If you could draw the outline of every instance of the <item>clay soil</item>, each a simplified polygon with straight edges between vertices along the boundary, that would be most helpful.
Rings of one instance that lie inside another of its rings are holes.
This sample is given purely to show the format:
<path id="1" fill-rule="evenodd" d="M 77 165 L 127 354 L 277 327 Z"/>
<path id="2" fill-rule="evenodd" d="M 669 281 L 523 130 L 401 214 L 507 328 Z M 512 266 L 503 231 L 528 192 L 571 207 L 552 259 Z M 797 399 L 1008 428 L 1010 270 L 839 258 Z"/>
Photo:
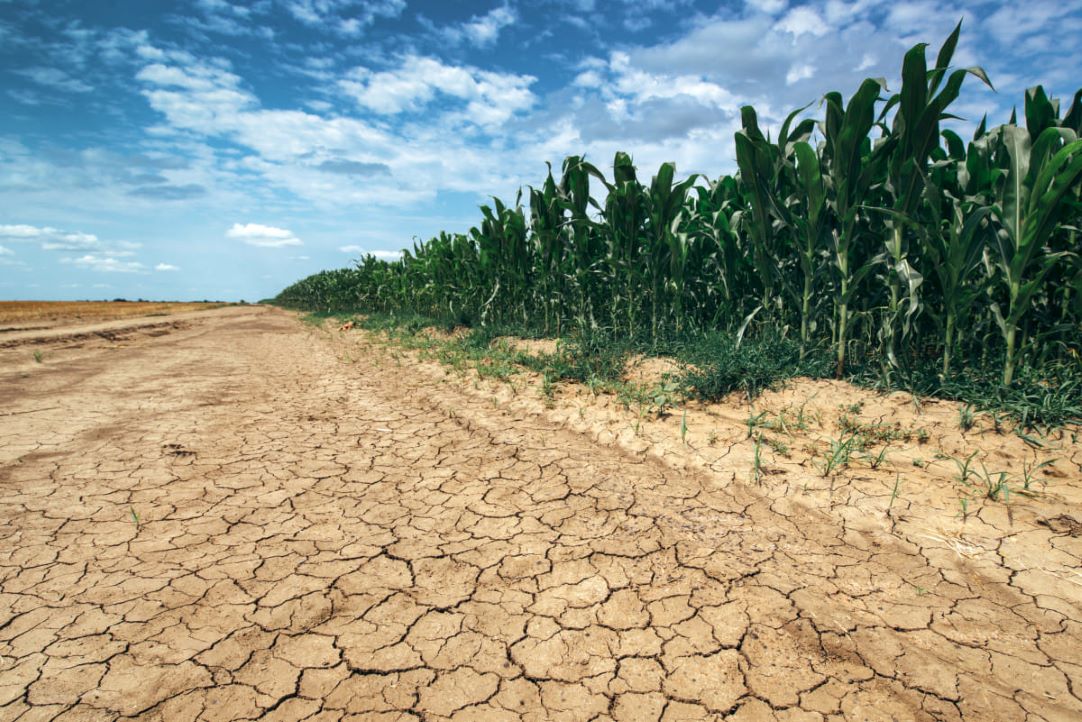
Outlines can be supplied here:
<path id="1" fill-rule="evenodd" d="M 0 719 L 621 720 L 1076 720 L 1082 717 L 1082 455 L 1070 429 L 1029 444 L 981 417 L 971 430 L 959 430 L 957 406 L 875 394 L 830 382 L 796 382 L 749 405 L 742 398 L 658 417 L 573 386 L 546 394 L 528 373 L 503 382 L 457 373 L 361 332 L 311 327 L 284 311 L 250 306 L 115 324 L 105 336 L 72 326 L 0 350 Z M 883 426 L 884 460 L 857 458 L 828 472 L 818 465 L 840 425 Z M 954 461 L 976 451 L 990 473 L 1003 470 L 1016 494 L 995 500 L 957 481 Z"/>

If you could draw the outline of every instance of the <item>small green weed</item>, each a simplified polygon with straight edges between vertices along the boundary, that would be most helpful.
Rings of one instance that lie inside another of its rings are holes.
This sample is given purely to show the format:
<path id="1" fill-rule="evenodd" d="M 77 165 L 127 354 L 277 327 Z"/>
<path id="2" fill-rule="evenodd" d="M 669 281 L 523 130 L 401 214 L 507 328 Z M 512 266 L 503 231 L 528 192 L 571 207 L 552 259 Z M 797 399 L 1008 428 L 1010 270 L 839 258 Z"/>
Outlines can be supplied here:
<path id="1" fill-rule="evenodd" d="M 761 480 L 763 472 L 762 459 L 762 436 L 757 434 L 754 438 L 754 450 L 752 476 L 753 481 L 757 484 L 761 484 Z"/>
<path id="2" fill-rule="evenodd" d="M 828 477 L 838 469 L 847 466 L 851 456 L 857 443 L 857 436 L 851 436 L 840 440 L 831 439 L 829 450 L 825 455 L 822 470 L 822 477 Z"/>
<path id="3" fill-rule="evenodd" d="M 790 453 L 790 449 L 789 446 L 779 440 L 769 437 L 763 436 L 762 439 L 771 449 L 776 454 L 788 457 Z"/>
<path id="4" fill-rule="evenodd" d="M 900 472 L 896 477 L 896 478 L 886 512 L 887 516 L 890 516 L 893 504 L 899 495 L 900 485 Z"/>
<path id="5" fill-rule="evenodd" d="M 883 446 L 877 454 L 873 456 L 870 454 L 865 454 L 864 458 L 868 463 L 870 468 L 874 470 L 879 468 L 886 461 L 889 448 L 889 446 Z"/>
<path id="6" fill-rule="evenodd" d="M 964 432 L 971 430 L 975 424 L 975 418 L 973 406 L 966 404 L 959 409 L 959 427 Z"/>
<path id="7" fill-rule="evenodd" d="M 969 477 L 973 472 L 971 468 L 972 462 L 979 452 L 975 451 L 963 461 L 953 458 L 952 459 L 958 468 L 958 481 L 962 484 L 968 486 L 969 484 Z"/>
<path id="8" fill-rule="evenodd" d="M 758 427 L 766 425 L 765 424 L 764 420 L 769 412 L 764 411 L 757 414 L 749 413 L 749 415 L 745 422 L 747 427 L 747 438 L 751 438 Z"/>
<path id="9" fill-rule="evenodd" d="M 1041 469 L 1050 466 L 1054 463 L 1055 459 L 1050 459 L 1037 463 L 1038 462 L 1031 463 L 1027 461 L 1023 461 L 1023 492 L 1031 492 L 1031 487 L 1035 479 L 1035 474 Z"/>
<path id="10" fill-rule="evenodd" d="M 982 483 L 985 494 L 987 498 L 994 501 L 1002 497 L 1006 501 L 1009 495 L 1009 486 L 1007 481 L 1008 473 L 1003 471 L 995 472 L 989 472 L 982 461 L 981 466 L 981 471 L 977 477 Z"/>

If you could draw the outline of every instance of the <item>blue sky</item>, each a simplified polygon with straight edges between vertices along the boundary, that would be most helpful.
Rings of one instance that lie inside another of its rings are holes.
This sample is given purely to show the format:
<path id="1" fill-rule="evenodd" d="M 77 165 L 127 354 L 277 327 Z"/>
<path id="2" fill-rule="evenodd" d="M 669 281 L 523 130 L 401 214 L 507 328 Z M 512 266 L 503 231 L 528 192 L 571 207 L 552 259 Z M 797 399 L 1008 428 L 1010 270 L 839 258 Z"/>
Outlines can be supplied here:
<path id="1" fill-rule="evenodd" d="M 478 220 L 477 205 L 493 194 L 510 199 L 521 185 L 543 181 L 546 163 L 576 152 L 605 167 L 617 149 L 629 151 L 646 177 L 664 160 L 676 161 L 680 173 L 720 174 L 734 169 L 732 137 L 742 104 L 754 104 L 769 126 L 830 89 L 850 93 L 864 76 L 883 76 L 893 87 L 905 48 L 922 40 L 937 47 L 959 18 L 965 22 L 956 64 L 985 66 L 997 88 L 995 94 L 972 82 L 954 110 L 975 122 L 983 112 L 1002 123 L 1028 86 L 1038 83 L 1066 98 L 1082 83 L 1082 6 L 1067 2 L 965 2 L 951 5 L 930 0 L 731 0 L 561 0 L 442 2 L 411 0 L 111 0 L 0 0 L 0 298 L 260 299 L 310 272 L 347 265 L 364 250 L 393 258 L 398 250 L 441 229 L 463 231 Z"/>

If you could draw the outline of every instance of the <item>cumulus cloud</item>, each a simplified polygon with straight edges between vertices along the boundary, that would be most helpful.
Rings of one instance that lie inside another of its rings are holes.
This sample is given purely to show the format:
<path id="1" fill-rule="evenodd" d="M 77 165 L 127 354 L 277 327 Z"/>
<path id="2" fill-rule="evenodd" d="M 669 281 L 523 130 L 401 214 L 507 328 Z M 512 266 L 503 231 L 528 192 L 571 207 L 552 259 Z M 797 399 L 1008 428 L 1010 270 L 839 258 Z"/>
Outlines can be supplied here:
<path id="1" fill-rule="evenodd" d="M 271 39 L 275 36 L 274 30 L 267 26 L 259 23 L 256 16 L 265 14 L 269 8 L 269 3 L 257 3 L 250 5 L 228 2 L 224 0 L 195 0 L 194 5 L 203 15 L 187 14 L 177 20 L 199 31 L 213 32 L 231 36 L 255 36 Z"/>
<path id="2" fill-rule="evenodd" d="M 177 266 L 172 264 L 164 263 L 157 263 L 154 268 L 155 271 L 162 272 L 178 271 L 181 269 Z"/>
<path id="3" fill-rule="evenodd" d="M 62 263 L 73 265 L 97 272 L 122 273 L 144 273 L 145 267 L 142 263 L 135 261 L 123 260 L 115 255 L 97 254 L 86 254 L 78 257 L 66 257 L 61 259 Z"/>
<path id="4" fill-rule="evenodd" d="M 367 251 L 361 246 L 353 244 L 341 246 L 337 249 L 341 252 L 353 255 L 367 256 L 369 255 L 382 260 L 400 260 L 404 251 L 378 250 Z"/>
<path id="5" fill-rule="evenodd" d="M 347 36 L 358 36 L 379 18 L 394 18 L 401 14 L 406 6 L 405 0 L 285 0 L 285 7 L 294 18 L 306 25 L 328 29 Z"/>
<path id="6" fill-rule="evenodd" d="M 61 233 L 50 236 L 50 240 L 44 241 L 41 246 L 43 250 L 58 250 L 67 251 L 88 250 L 95 249 L 101 246 L 101 242 L 96 235 L 78 232 L 74 233 Z"/>
<path id="7" fill-rule="evenodd" d="M 624 12 L 623 27 L 633 32 L 638 32 L 655 25 L 655 18 L 650 15 L 661 12 L 678 12 L 685 13 L 688 5 L 692 4 L 691 0 L 620 0 Z"/>
<path id="8" fill-rule="evenodd" d="M 694 167 L 697 171 L 706 171 L 711 158 L 716 158 L 717 132 L 728 132 L 743 98 L 703 73 L 673 72 L 664 69 L 650 70 L 626 52 L 616 50 L 607 59 L 593 58 L 583 63 L 570 91 L 574 95 L 553 106 L 553 116 L 538 123 L 538 127 L 561 128 L 573 135 L 561 144 L 575 153 L 585 149 L 609 158 L 620 145 L 650 163 L 687 157 L 692 154 L 684 150 L 674 154 L 674 146 L 694 147 L 700 159 Z M 567 143 L 572 138 L 577 139 L 578 149 Z"/>
<path id="9" fill-rule="evenodd" d="M 237 172 L 260 175 L 264 185 L 279 188 L 320 207 L 341 207 L 346 204 L 409 205 L 434 196 L 438 190 L 483 192 L 517 186 L 524 178 L 525 160 L 512 165 L 487 161 L 510 151 L 510 146 L 487 138 L 504 138 L 511 132 L 510 121 L 525 118 L 537 99 L 530 89 L 534 77 L 483 70 L 414 54 L 394 59 L 387 70 L 354 69 L 343 76 L 333 89 L 355 100 L 358 111 L 349 116 L 266 108 L 224 60 L 178 56 L 160 58 L 146 64 L 136 75 L 152 108 L 164 116 L 165 124 L 154 131 L 166 140 L 195 135 L 205 139 L 223 139 L 245 148 L 243 159 L 228 158 L 228 167 Z M 546 158 L 531 158 L 531 177 Z M 212 171 L 221 178 L 224 162 Z M 389 117 L 409 113 L 400 121 Z"/>
<path id="10" fill-rule="evenodd" d="M 40 227 L 24 224 L 0 225 L 0 237 L 9 239 L 13 241 L 39 241 L 43 250 L 64 250 L 71 251 L 96 249 L 102 245 L 100 240 L 96 235 L 82 232 L 69 232 L 48 226 Z"/>
<path id="11" fill-rule="evenodd" d="M 144 83 L 143 93 L 154 109 L 163 114 L 172 129 L 214 137 L 226 137 L 255 151 L 258 159 L 251 164 L 258 170 L 260 160 L 272 163 L 304 160 L 307 165 L 315 155 L 327 155 L 329 149 L 353 148 L 367 150 L 393 146 L 392 137 L 357 118 L 326 117 L 298 110 L 263 110 L 256 96 L 242 87 L 241 78 L 217 62 L 193 60 L 173 64 L 151 63 L 138 72 L 137 78 Z M 340 159 L 340 153 L 336 153 L 330 160 Z"/>
<path id="12" fill-rule="evenodd" d="M 170 65 L 159 63 L 152 63 L 142 68 L 136 75 L 136 79 L 156 88 L 145 93 L 153 106 L 156 99 L 167 99 L 178 90 L 188 91 L 192 100 L 200 102 L 192 104 L 190 111 L 197 117 L 207 118 L 209 114 L 235 112 L 254 105 L 254 98 L 240 88 L 241 80 L 238 76 L 219 66 L 208 62 L 195 61 L 182 64 Z"/>
<path id="13" fill-rule="evenodd" d="M 272 226 L 252 223 L 244 224 L 235 223 L 226 233 L 227 238 L 238 240 L 252 246 L 272 248 L 303 245 L 302 241 L 289 230 Z"/>
<path id="14" fill-rule="evenodd" d="M 805 33 L 819 38 L 829 32 L 830 28 L 816 10 L 807 6 L 799 6 L 790 10 L 778 23 L 776 27 L 798 38 Z"/>
<path id="15" fill-rule="evenodd" d="M 504 122 L 516 113 L 532 106 L 536 99 L 529 87 L 537 80 L 531 76 L 482 70 L 473 67 L 449 65 L 436 58 L 409 55 L 403 58 L 399 66 L 389 70 L 376 72 L 364 67 L 355 68 L 339 84 L 340 89 L 355 100 L 359 106 L 382 115 L 391 115 L 420 110 L 440 97 L 465 102 L 464 118 L 479 125 L 494 125 Z"/>
<path id="16" fill-rule="evenodd" d="M 661 74 L 650 73 L 633 66 L 629 56 L 621 51 L 611 55 L 610 68 L 615 78 L 615 89 L 639 102 L 655 99 L 669 99 L 684 96 L 704 104 L 722 108 L 732 108 L 736 101 L 735 96 L 724 87 L 701 76 Z"/>
<path id="17" fill-rule="evenodd" d="M 483 15 L 475 15 L 467 22 L 442 28 L 439 33 L 443 39 L 455 44 L 465 43 L 477 47 L 487 47 L 496 43 L 502 30 L 516 23 L 518 19 L 518 13 L 511 6 L 503 5 L 495 8 Z"/>
<path id="18" fill-rule="evenodd" d="M 786 0 L 746 0 L 746 4 L 749 9 L 773 15 L 775 15 L 786 9 L 788 4 Z"/>
<path id="19" fill-rule="evenodd" d="M 814 67 L 806 63 L 803 63 L 792 66 L 786 75 L 786 85 L 792 85 L 798 82 L 812 77 L 814 73 Z"/>
<path id="20" fill-rule="evenodd" d="M 18 224 L 12 225 L 0 225 L 0 237 L 23 240 L 24 239 L 34 239 L 58 233 L 57 229 L 49 227 L 37 227 L 30 225 Z"/>

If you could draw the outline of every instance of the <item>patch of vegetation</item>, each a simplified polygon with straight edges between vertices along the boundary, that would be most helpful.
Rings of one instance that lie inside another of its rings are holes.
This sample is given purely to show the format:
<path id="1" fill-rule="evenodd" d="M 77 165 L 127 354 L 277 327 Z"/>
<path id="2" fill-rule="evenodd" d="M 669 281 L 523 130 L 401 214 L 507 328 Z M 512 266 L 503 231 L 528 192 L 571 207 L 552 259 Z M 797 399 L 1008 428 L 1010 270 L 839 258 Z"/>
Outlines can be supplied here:
<path id="1" fill-rule="evenodd" d="M 326 319 L 353 320 L 358 327 L 378 332 L 408 348 L 419 350 L 458 369 L 475 368 L 482 376 L 506 379 L 521 367 L 541 374 L 546 389 L 559 382 L 580 382 L 596 392 L 616 393 L 628 406 L 647 407 L 647 413 L 659 416 L 688 399 L 715 401 L 737 391 L 752 399 L 794 377 L 831 378 L 835 364 L 827 349 L 801 351 L 800 342 L 781 335 L 761 334 L 740 338 L 729 332 L 689 330 L 656 338 L 620 336 L 604 329 L 572 333 L 559 339 L 554 353 L 525 353 L 498 339 L 503 337 L 544 338 L 540 330 L 519 324 L 463 326 L 456 317 L 435 318 L 412 312 L 369 313 L 362 315 L 323 312 L 302 314 L 302 322 L 319 327 Z M 862 386 L 967 402 L 959 414 L 960 429 L 973 428 L 976 412 L 987 412 L 998 432 L 1007 418 L 1021 436 L 1024 429 L 1051 428 L 1082 420 L 1082 364 L 1049 366 L 1054 373 L 1040 378 L 1026 367 L 1020 367 L 1013 385 L 1004 387 L 993 364 L 980 369 L 968 366 L 947 377 L 931 366 L 920 373 L 897 373 L 889 386 L 877 369 L 853 365 L 847 379 Z M 854 418 L 860 411 L 859 405 L 842 416 L 838 427 L 844 435 L 860 435 L 865 445 L 914 440 L 926 444 L 929 435 L 925 429 L 904 429 L 885 424 L 869 424 Z M 674 358 L 685 368 L 657 385 L 639 388 L 622 380 L 626 365 L 633 354 Z M 787 434 L 808 429 L 809 415 L 802 406 L 761 420 L 761 427 Z"/>
<path id="2" fill-rule="evenodd" d="M 305 313 L 300 316 L 301 322 L 308 326 L 317 327 L 321 327 L 327 319 L 337 317 L 333 314 L 327 313 Z"/>
<path id="3" fill-rule="evenodd" d="M 853 454 L 862 449 L 859 438 L 855 436 L 851 436 L 838 439 L 830 439 L 829 448 L 824 455 L 821 467 L 822 471 L 822 476 L 827 477 L 839 469 L 847 466 Z"/>
<path id="4" fill-rule="evenodd" d="M 933 365 L 919 366 L 895 377 L 893 384 L 887 385 L 874 369 L 857 369 L 851 380 L 862 385 L 893 390 L 905 390 L 920 396 L 958 401 L 966 404 L 960 412 L 959 425 L 962 430 L 969 430 L 975 422 L 974 413 L 980 411 L 993 413 L 993 422 L 1004 415 L 1013 421 L 1016 429 L 1056 428 L 1068 423 L 1082 421 L 1082 358 L 1071 362 L 1047 362 L 1038 369 L 1028 366 L 1018 368 L 1011 386 L 1002 384 L 998 364 L 979 359 L 946 376 Z"/>
<path id="5" fill-rule="evenodd" d="M 828 353 L 813 353 L 802 355 L 799 342 L 781 337 L 739 339 L 729 334 L 714 332 L 696 336 L 673 348 L 675 357 L 689 365 L 681 379 L 692 395 L 702 400 L 717 400 L 735 391 L 742 391 L 752 400 L 765 390 L 776 387 L 781 381 L 798 376 L 825 378 L 831 376 L 833 363 Z"/>

